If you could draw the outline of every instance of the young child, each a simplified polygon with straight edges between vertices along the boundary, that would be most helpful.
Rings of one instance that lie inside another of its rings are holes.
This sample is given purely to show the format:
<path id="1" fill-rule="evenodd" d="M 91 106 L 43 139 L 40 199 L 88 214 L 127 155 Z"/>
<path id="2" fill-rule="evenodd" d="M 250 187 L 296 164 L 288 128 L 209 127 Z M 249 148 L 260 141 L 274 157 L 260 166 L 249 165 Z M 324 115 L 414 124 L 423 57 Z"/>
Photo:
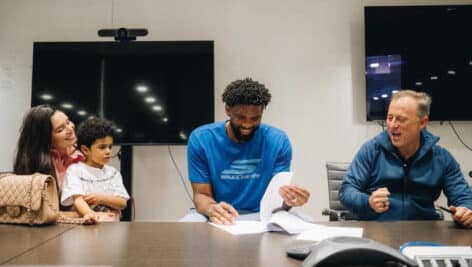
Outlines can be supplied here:
<path id="1" fill-rule="evenodd" d="M 77 130 L 77 144 L 80 149 L 86 158 L 85 162 L 81 162 L 69 166 L 66 172 L 61 197 L 61 204 L 64 206 L 73 206 L 72 210 L 76 211 L 86 219 L 84 223 L 91 224 L 101 221 L 119 221 L 119 216 L 121 212 L 126 206 L 129 196 L 123 184 L 121 173 L 111 166 L 106 165 L 110 159 L 112 150 L 114 131 L 110 122 L 97 118 L 90 118 L 80 124 Z"/>

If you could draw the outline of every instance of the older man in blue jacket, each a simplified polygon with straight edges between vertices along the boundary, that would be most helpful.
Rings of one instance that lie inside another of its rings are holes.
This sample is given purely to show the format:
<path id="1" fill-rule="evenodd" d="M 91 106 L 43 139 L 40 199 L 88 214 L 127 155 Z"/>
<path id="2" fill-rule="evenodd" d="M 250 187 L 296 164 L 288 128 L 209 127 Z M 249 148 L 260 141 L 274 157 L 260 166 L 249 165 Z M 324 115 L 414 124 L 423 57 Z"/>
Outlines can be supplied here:
<path id="1" fill-rule="evenodd" d="M 342 204 L 359 216 L 361 220 L 431 220 L 438 219 L 438 215 L 435 211 L 434 202 L 443 190 L 448 200 L 449 209 L 454 220 L 466 227 L 472 228 L 472 192 L 461 171 L 459 165 L 448 151 L 436 144 L 439 139 L 426 130 L 431 102 L 431 98 L 426 93 L 420 93 L 410 90 L 404 90 L 392 95 L 387 116 L 387 130 L 365 143 L 354 158 L 343 181 L 339 194 Z"/>

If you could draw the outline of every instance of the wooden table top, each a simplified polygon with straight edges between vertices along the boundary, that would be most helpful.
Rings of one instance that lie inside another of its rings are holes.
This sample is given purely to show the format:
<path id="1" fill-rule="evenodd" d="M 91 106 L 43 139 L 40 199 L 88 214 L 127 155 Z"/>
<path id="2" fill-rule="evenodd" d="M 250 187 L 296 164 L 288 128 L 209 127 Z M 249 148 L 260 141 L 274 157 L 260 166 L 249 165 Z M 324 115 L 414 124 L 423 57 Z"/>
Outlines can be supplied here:
<path id="1" fill-rule="evenodd" d="M 21 239 L 29 245 L 43 243 L 27 250 L 8 262 L 8 264 L 74 265 L 131 266 L 275 266 L 300 266 L 301 262 L 287 257 L 284 250 L 289 246 L 306 242 L 284 233 L 269 233 L 234 236 L 205 223 L 141 222 L 122 222 L 118 223 L 104 223 L 93 226 L 77 226 L 69 230 L 60 225 L 49 228 L 24 228 L 32 233 Z M 453 222 L 445 221 L 362 222 L 350 221 L 348 222 L 324 222 L 319 224 L 334 226 L 364 227 L 364 236 L 398 249 L 401 244 L 410 241 L 424 241 L 439 242 L 445 245 L 472 245 L 472 230 L 462 229 L 455 226 Z M 5 242 L 19 241 L 13 234 L 3 237 L 4 228 L 0 227 L 0 234 L 2 234 L 2 247 Z M 46 236 L 52 236 L 54 232 L 61 234 L 44 242 Z M 42 230 L 47 231 L 44 235 L 36 233 Z M 32 242 L 36 238 L 44 240 Z"/>

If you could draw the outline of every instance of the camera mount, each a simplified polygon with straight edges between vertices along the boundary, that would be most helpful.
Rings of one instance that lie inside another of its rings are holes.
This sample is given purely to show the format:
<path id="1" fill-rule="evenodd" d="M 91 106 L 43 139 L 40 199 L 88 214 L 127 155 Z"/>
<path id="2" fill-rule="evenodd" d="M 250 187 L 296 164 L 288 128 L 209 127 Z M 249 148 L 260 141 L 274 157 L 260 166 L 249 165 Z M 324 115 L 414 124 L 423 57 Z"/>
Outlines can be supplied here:
<path id="1" fill-rule="evenodd" d="M 102 29 L 98 30 L 98 35 L 101 37 L 113 37 L 117 41 L 123 42 L 128 41 L 135 41 L 137 36 L 145 36 L 148 34 L 148 30 L 143 28 L 129 29 L 125 28 L 121 27 L 123 28 L 113 29 Z"/>

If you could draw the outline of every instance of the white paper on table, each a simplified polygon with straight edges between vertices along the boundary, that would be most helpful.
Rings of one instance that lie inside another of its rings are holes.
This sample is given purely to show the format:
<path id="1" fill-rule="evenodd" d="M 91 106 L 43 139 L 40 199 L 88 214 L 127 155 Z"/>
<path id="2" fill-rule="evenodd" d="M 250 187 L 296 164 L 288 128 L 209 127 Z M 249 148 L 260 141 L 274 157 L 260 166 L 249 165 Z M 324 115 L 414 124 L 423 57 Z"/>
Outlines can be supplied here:
<path id="1" fill-rule="evenodd" d="M 250 234 L 261 233 L 265 232 L 268 230 L 266 225 L 259 221 L 235 221 L 235 224 L 229 225 L 223 225 L 219 224 L 211 223 L 210 224 L 220 229 L 230 233 L 234 235 Z"/>
<path id="2" fill-rule="evenodd" d="M 295 234 L 314 229 L 323 228 L 326 226 L 311 223 L 307 222 L 299 217 L 287 211 L 278 211 L 272 215 L 267 225 L 268 231 L 285 231 L 290 234 Z"/>
<path id="3" fill-rule="evenodd" d="M 283 202 L 283 200 L 279 192 L 279 188 L 284 185 L 290 184 L 293 174 L 292 172 L 280 172 L 272 178 L 261 200 L 260 207 L 260 221 L 249 220 L 249 221 L 236 220 L 234 224 L 230 225 L 220 225 L 212 223 L 210 224 L 234 235 L 249 234 L 260 233 L 268 231 L 285 231 L 290 234 L 296 234 L 304 231 L 318 228 L 322 226 L 306 222 L 302 218 L 283 210 L 273 213 L 273 211 L 281 207 Z"/>
<path id="4" fill-rule="evenodd" d="M 279 189 L 281 186 L 290 184 L 293 174 L 292 172 L 280 172 L 273 177 L 270 182 L 261 200 L 260 207 L 260 218 L 263 223 L 266 224 L 268 223 L 271 217 L 274 210 L 282 206 L 283 200 L 279 193 Z"/>
<path id="5" fill-rule="evenodd" d="M 353 227 L 335 227 L 325 226 L 323 227 L 319 227 L 303 232 L 297 236 L 297 240 L 302 240 L 321 241 L 321 240 L 333 237 L 340 236 L 362 237 L 363 233 L 363 228 Z"/>
<path id="6" fill-rule="evenodd" d="M 272 215 L 273 210 L 282 206 L 283 200 L 279 193 L 279 188 L 283 185 L 289 184 L 293 175 L 293 172 L 280 172 L 273 177 L 268 185 L 264 194 L 261 200 L 260 207 L 260 217 L 261 221 L 253 221 L 255 220 L 246 221 L 236 220 L 234 224 L 230 225 L 223 225 L 211 223 L 210 224 L 218 228 L 230 233 L 234 235 L 249 234 L 267 232 L 268 230 L 267 224 L 270 219 Z"/>

